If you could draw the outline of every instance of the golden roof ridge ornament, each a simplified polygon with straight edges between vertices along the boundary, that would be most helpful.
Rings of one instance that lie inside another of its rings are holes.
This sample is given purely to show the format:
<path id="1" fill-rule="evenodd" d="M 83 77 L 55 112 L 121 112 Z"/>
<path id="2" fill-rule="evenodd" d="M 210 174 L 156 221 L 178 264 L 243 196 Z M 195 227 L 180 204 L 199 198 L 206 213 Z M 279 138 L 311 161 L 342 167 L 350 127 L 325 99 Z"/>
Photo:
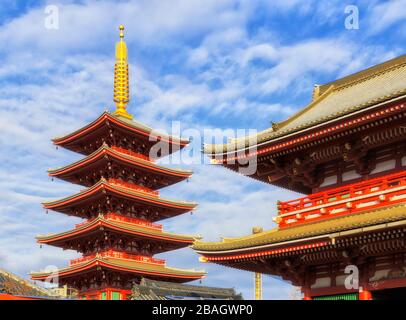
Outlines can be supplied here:
<path id="1" fill-rule="evenodd" d="M 116 43 L 116 59 L 114 71 L 114 101 L 116 105 L 116 109 L 113 113 L 113 115 L 120 116 L 132 120 L 133 116 L 127 112 L 126 108 L 129 101 L 129 74 L 128 70 L 127 47 L 125 41 L 123 40 L 124 36 L 124 25 L 119 26 L 120 34 L 119 32 L 120 41 Z"/>

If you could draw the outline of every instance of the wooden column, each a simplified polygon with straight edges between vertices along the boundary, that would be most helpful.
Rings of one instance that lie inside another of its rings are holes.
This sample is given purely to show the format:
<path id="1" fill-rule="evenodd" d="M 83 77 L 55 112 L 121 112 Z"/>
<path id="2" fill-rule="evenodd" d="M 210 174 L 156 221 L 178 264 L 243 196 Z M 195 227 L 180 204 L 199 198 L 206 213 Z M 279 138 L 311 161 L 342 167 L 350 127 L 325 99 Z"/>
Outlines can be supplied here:
<path id="1" fill-rule="evenodd" d="M 360 286 L 359 295 L 359 300 L 372 300 L 372 295 L 371 291 L 365 290 L 361 287 Z"/>
<path id="2" fill-rule="evenodd" d="M 309 295 L 307 289 L 304 294 L 303 300 L 313 300 L 311 296 Z"/>

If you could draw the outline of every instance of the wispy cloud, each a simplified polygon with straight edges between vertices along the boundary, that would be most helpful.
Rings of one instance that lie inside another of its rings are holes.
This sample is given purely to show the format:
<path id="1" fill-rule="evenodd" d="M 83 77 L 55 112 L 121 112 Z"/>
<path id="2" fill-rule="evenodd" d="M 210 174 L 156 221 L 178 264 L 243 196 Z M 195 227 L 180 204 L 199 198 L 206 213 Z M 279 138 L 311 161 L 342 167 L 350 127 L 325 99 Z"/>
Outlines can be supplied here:
<path id="1" fill-rule="evenodd" d="M 368 21 L 372 33 L 378 33 L 386 30 L 390 28 L 392 29 L 388 32 L 393 32 L 396 34 L 401 34 L 399 31 L 405 28 L 406 24 L 406 0 L 396 0 L 394 1 L 389 1 L 378 4 L 372 8 Z M 394 26 L 398 23 L 398 27 Z"/>
<path id="2" fill-rule="evenodd" d="M 64 165 L 82 157 L 64 150 L 55 150 L 49 139 L 70 132 L 94 119 L 107 107 L 111 111 L 114 55 L 114 44 L 117 40 L 117 24 L 124 23 L 129 51 L 132 101 L 129 108 L 138 120 L 157 128 L 170 129 L 172 120 L 181 120 L 182 128 L 195 129 L 202 133 L 205 128 L 252 128 L 263 129 L 269 126 L 270 121 L 283 119 L 308 103 L 313 83 L 323 83 L 404 52 L 404 41 L 388 32 L 389 28 L 404 26 L 404 18 L 401 0 L 382 3 L 360 0 L 361 28 L 355 32 L 345 30 L 342 1 L 263 1 L 193 1 L 189 0 L 161 1 L 66 1 L 58 1 L 60 27 L 57 31 L 44 28 L 45 5 L 53 2 L 18 2 L 0 15 L 0 120 L 0 266 L 23 275 L 30 271 L 50 265 L 64 266 L 77 253 L 50 247 L 40 249 L 34 238 L 37 233 L 58 232 L 70 228 L 80 220 L 51 212 L 46 215 L 39 202 L 51 198 L 58 198 L 77 192 L 80 187 L 49 179 L 45 169 Z M 297 195 L 250 179 L 220 167 L 194 164 L 189 166 L 195 173 L 191 180 L 161 191 L 163 196 L 199 201 L 197 212 L 163 221 L 167 230 L 184 233 L 199 233 L 207 240 L 219 241 L 220 236 L 231 237 L 249 234 L 253 226 L 274 227 L 271 218 L 275 213 L 275 201 L 292 198 Z M 234 287 L 252 298 L 252 274 L 213 265 L 201 265 L 191 250 L 183 249 L 165 255 L 170 265 L 200 268 L 205 267 L 210 273 L 203 282 L 208 285 Z M 279 280 L 266 277 L 265 298 L 291 298 L 292 288 Z"/>

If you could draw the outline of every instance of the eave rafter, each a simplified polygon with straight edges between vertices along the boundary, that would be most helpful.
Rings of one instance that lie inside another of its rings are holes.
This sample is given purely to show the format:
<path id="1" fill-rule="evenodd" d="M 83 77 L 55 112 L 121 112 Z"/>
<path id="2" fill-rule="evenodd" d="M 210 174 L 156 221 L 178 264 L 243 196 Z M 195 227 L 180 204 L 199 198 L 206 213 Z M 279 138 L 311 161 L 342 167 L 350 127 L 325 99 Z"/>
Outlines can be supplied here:
<path id="1" fill-rule="evenodd" d="M 100 213 L 116 212 L 125 209 L 124 200 L 128 202 L 127 209 L 138 208 L 133 206 L 138 203 L 142 208 L 147 206 L 158 210 L 158 216 L 150 218 L 155 221 L 160 218 L 159 211 L 165 211 L 168 216 L 189 212 L 195 208 L 198 204 L 190 202 L 183 202 L 164 199 L 152 194 L 123 187 L 112 184 L 102 179 L 99 183 L 79 193 L 66 198 L 50 202 L 43 203 L 45 209 L 49 209 L 60 212 L 72 215 L 82 216 L 81 206 L 86 206 L 87 210 L 87 214 L 91 214 L 95 217 Z M 117 201 L 115 208 L 113 204 L 115 198 L 123 200 Z"/>
<path id="2" fill-rule="evenodd" d="M 96 182 L 102 178 L 121 178 L 123 172 L 127 172 L 124 178 L 133 179 L 140 178 L 142 183 L 150 182 L 154 189 L 176 183 L 188 178 L 192 175 L 192 171 L 186 170 L 173 169 L 160 166 L 149 160 L 125 153 L 107 145 L 103 144 L 98 150 L 84 158 L 67 166 L 55 169 L 47 170 L 50 176 L 55 177 L 72 182 L 88 186 L 94 183 L 93 181 L 97 178 Z M 147 179 L 141 179 L 146 175 L 150 177 Z M 90 178 L 86 179 L 87 175 Z"/>
<path id="3" fill-rule="evenodd" d="M 163 243 L 180 248 L 191 245 L 199 236 L 173 234 L 154 229 L 131 223 L 122 222 L 106 219 L 102 216 L 99 216 L 98 218 L 83 224 L 76 228 L 62 233 L 49 235 L 41 235 L 37 236 L 37 242 L 41 244 L 48 244 L 63 247 L 65 242 L 71 242 L 81 238 L 88 238 L 88 235 L 95 232 L 99 233 L 101 238 L 105 238 L 106 237 L 105 233 L 108 231 L 113 232 L 131 237 L 135 239 L 141 239 Z"/>

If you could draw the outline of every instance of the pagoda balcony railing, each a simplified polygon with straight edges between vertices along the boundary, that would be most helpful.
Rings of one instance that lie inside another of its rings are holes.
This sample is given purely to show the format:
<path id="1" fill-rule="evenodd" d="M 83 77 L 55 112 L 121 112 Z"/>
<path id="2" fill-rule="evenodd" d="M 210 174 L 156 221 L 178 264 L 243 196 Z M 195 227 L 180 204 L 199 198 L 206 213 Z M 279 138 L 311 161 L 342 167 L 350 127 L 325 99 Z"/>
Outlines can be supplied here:
<path id="1" fill-rule="evenodd" d="M 314 221 L 318 219 L 323 219 L 329 216 L 335 216 L 349 214 L 384 206 L 400 202 L 405 201 L 406 197 L 406 171 L 405 171 L 344 186 L 309 195 L 305 197 L 285 202 L 278 202 L 278 216 L 273 219 L 278 223 L 280 227 L 292 226 L 300 223 Z"/>
<path id="2" fill-rule="evenodd" d="M 105 215 L 105 219 L 110 220 L 114 220 L 124 222 L 133 223 L 144 227 L 153 229 L 161 231 L 163 230 L 163 226 L 160 224 L 153 223 L 148 221 L 136 218 L 133 218 L 127 217 L 113 213 L 108 213 L 110 214 Z"/>
<path id="3" fill-rule="evenodd" d="M 131 183 L 126 182 L 119 179 L 111 178 L 108 181 L 110 184 L 115 185 L 133 190 L 139 192 L 146 193 L 151 196 L 157 197 L 159 196 L 159 192 L 148 188 Z"/>
<path id="4" fill-rule="evenodd" d="M 117 259 L 130 260 L 136 262 L 157 265 L 165 265 L 165 260 L 161 259 L 158 259 L 147 256 L 137 255 L 118 251 L 110 250 L 103 251 L 99 253 L 90 254 L 70 261 L 70 266 L 84 263 L 92 260 L 96 258 L 110 258 Z"/>
<path id="5" fill-rule="evenodd" d="M 163 230 L 163 226 L 160 224 L 153 223 L 142 219 L 127 217 L 114 213 L 109 213 L 103 216 L 105 220 L 110 220 L 123 222 L 133 224 L 135 224 L 143 227 L 161 231 Z M 92 218 L 94 219 L 87 220 L 78 224 L 75 225 L 75 229 L 83 226 L 84 225 L 88 224 L 97 219 L 98 218 Z"/>
<path id="6" fill-rule="evenodd" d="M 137 153 L 133 151 L 127 150 L 126 149 L 115 146 L 113 146 L 110 148 L 118 152 L 137 158 L 144 160 L 150 161 L 150 162 L 154 163 L 154 161 L 149 158 L 149 157 L 142 154 Z"/>

